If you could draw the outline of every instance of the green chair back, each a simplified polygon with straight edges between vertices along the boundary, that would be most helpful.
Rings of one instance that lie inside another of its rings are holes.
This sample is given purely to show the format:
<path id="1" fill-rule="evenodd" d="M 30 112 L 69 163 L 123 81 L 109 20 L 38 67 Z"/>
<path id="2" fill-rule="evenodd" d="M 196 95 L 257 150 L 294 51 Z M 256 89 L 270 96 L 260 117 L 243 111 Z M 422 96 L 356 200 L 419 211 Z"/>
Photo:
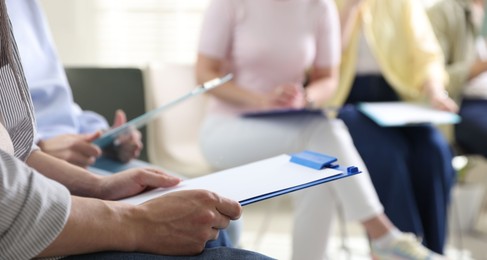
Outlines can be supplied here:
<path id="1" fill-rule="evenodd" d="M 102 115 L 107 119 L 110 124 L 112 123 L 116 109 L 123 109 L 127 115 L 127 121 L 145 113 L 145 102 L 143 72 L 140 68 L 117 68 L 95 67 L 65 67 L 66 73 L 73 92 L 73 96 L 76 103 L 84 110 L 90 110 Z M 144 126 L 141 130 L 144 147 L 147 147 L 146 142 L 146 130 Z M 148 160 L 146 149 L 144 148 L 139 159 L 146 161 Z"/>

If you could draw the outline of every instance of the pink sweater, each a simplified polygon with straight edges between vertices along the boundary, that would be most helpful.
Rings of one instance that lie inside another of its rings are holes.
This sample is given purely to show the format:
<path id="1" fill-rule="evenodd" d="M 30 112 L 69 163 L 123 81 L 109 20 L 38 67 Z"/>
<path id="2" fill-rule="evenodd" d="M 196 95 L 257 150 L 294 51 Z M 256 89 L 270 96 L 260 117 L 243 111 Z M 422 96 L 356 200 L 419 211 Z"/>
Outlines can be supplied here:
<path id="1" fill-rule="evenodd" d="M 305 76 L 305 71 L 312 67 L 325 68 L 337 66 L 341 57 L 339 19 L 334 1 L 330 0 L 213 0 L 206 13 L 201 32 L 199 47 L 199 52 L 204 55 L 222 60 L 225 65 L 225 72 L 233 72 L 236 85 L 257 92 L 268 92 L 279 85 L 287 83 L 303 83 Z M 238 115 L 246 111 L 214 98 L 210 106 L 210 113 L 222 113 Z"/>

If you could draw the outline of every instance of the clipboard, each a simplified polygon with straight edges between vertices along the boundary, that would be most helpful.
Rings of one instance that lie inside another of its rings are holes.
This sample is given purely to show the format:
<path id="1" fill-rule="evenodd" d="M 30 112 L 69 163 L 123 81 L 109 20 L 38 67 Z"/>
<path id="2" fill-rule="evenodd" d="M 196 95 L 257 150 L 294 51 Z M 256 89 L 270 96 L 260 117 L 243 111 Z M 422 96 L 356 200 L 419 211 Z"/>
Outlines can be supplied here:
<path id="1" fill-rule="evenodd" d="M 358 104 L 358 108 L 363 114 L 367 116 L 379 125 L 383 127 L 414 126 L 426 124 L 455 124 L 461 122 L 461 117 L 457 114 L 445 111 L 442 111 L 422 104 L 403 102 L 364 102 Z"/>
<path id="2" fill-rule="evenodd" d="M 337 158 L 330 156 L 310 151 L 305 151 L 290 155 L 284 154 L 263 160 L 196 178 L 185 180 L 177 186 L 169 188 L 158 188 L 120 201 L 136 205 L 141 204 L 156 197 L 173 192 L 185 190 L 202 189 L 208 190 L 233 200 L 237 201 L 243 206 L 267 199 L 328 182 L 347 177 L 360 173 L 359 169 L 353 166 L 345 168 L 341 167 L 337 164 Z"/>
<path id="3" fill-rule="evenodd" d="M 141 115 L 133 119 L 118 127 L 110 129 L 101 135 L 100 137 L 93 141 L 93 145 L 94 144 L 102 148 L 107 146 L 113 142 L 119 135 L 127 132 L 133 129 L 141 128 L 154 119 L 163 111 L 188 99 L 199 95 L 209 90 L 224 84 L 231 80 L 233 77 L 232 73 L 225 76 L 208 81 L 198 86 L 194 89 L 188 93 L 180 97 L 161 105 L 159 107 Z"/>
<path id="4" fill-rule="evenodd" d="M 279 110 L 274 110 L 255 112 L 249 112 L 242 115 L 242 117 L 247 118 L 263 118 L 270 117 L 291 116 L 312 115 L 324 115 L 324 111 L 321 109 L 277 109 Z"/>

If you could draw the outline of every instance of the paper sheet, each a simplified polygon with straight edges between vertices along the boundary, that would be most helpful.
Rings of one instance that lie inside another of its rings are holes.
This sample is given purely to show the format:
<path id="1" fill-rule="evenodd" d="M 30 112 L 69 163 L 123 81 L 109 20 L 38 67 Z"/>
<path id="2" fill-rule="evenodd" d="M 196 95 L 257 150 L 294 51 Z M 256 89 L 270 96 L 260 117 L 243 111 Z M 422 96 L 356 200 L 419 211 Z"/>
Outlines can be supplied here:
<path id="1" fill-rule="evenodd" d="M 212 191 L 222 196 L 238 201 L 243 205 L 250 204 L 245 202 L 250 199 L 258 198 L 253 202 L 271 197 L 272 193 L 285 193 L 293 191 L 293 187 L 303 188 L 313 185 L 307 185 L 317 182 L 325 182 L 332 177 L 342 177 L 351 176 L 348 174 L 344 174 L 343 171 L 332 169 L 317 170 L 290 162 L 290 155 L 282 155 L 234 168 L 192 179 L 183 181 L 177 187 L 165 189 L 157 189 L 129 198 L 120 200 L 132 204 L 139 204 L 167 193 L 184 190 L 199 189 L 203 189 Z"/>
<path id="2" fill-rule="evenodd" d="M 454 113 L 438 110 L 424 105 L 412 103 L 400 102 L 374 102 L 370 103 L 360 103 L 358 106 L 359 110 L 380 125 L 385 127 L 400 126 L 406 126 L 430 123 L 433 124 L 455 124 L 461 121 L 460 116 Z"/>

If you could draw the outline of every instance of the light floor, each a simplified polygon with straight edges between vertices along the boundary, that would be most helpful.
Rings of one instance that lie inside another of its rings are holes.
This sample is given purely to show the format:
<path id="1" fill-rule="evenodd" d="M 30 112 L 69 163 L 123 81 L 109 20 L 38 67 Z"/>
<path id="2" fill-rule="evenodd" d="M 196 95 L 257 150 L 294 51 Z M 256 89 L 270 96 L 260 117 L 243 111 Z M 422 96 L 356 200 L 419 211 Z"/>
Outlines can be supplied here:
<path id="1" fill-rule="evenodd" d="M 256 251 L 277 259 L 291 259 L 291 241 L 292 219 L 292 210 L 290 198 L 280 197 L 245 206 L 243 218 L 244 222 L 244 231 L 241 240 L 241 247 L 245 249 Z M 472 259 L 483 260 L 487 260 L 487 208 L 485 208 L 475 227 L 477 231 L 462 232 L 462 233 L 450 231 L 449 241 L 447 249 L 447 255 L 449 259 L 456 260 L 468 260 Z M 334 260 L 348 259 L 355 260 L 370 259 L 369 252 L 368 242 L 360 225 L 356 223 L 348 223 L 345 225 L 346 235 L 346 240 L 342 242 L 341 227 L 337 222 L 335 226 L 335 234 L 332 239 L 330 247 L 329 259 Z"/>
<path id="2" fill-rule="evenodd" d="M 446 252 L 448 259 L 457 260 L 487 260 L 487 192 L 485 192 L 477 210 L 477 214 L 472 214 L 468 220 L 469 212 L 473 210 L 469 207 L 474 204 L 470 198 L 462 199 L 457 190 L 470 190 L 469 187 L 477 185 L 487 190 L 487 162 L 483 161 L 472 169 L 466 184 L 457 184 L 450 209 L 449 226 L 449 240 Z M 244 207 L 244 213 L 243 217 L 244 229 L 240 244 L 242 248 L 259 252 L 274 258 L 284 260 L 291 259 L 292 204 L 290 194 L 249 205 Z M 340 226 L 336 220 L 334 235 L 330 245 L 329 260 L 355 260 L 370 259 L 368 242 L 360 225 L 356 223 L 348 223 Z M 458 231 L 460 226 L 467 226 L 469 231 Z M 343 228 L 345 226 L 346 236 L 341 236 Z M 342 237 L 347 238 L 342 242 Z"/>

